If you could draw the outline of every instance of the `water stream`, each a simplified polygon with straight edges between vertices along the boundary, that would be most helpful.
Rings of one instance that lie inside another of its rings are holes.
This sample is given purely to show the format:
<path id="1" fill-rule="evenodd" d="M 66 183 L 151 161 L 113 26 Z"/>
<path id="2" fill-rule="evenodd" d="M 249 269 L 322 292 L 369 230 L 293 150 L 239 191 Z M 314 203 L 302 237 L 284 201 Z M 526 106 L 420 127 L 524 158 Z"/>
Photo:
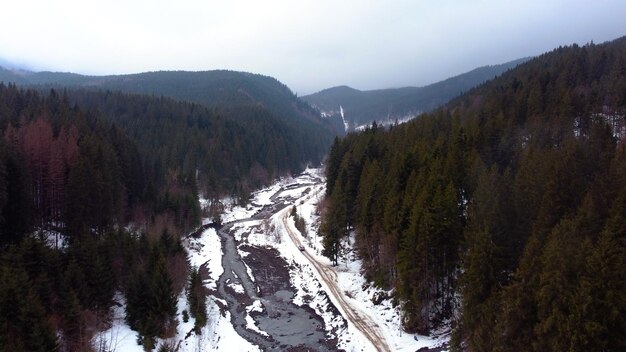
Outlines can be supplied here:
<path id="1" fill-rule="evenodd" d="M 289 282 L 284 282 L 276 292 L 264 292 L 260 296 L 256 284 L 249 276 L 244 263 L 237 249 L 237 244 L 231 229 L 235 223 L 268 218 L 275 213 L 285 208 L 289 203 L 277 202 L 277 196 L 284 190 L 294 188 L 294 184 L 281 189 L 271 197 L 272 204 L 266 206 L 254 216 L 226 224 L 217 231 L 221 241 L 223 253 L 222 262 L 224 271 L 217 284 L 218 291 L 222 298 L 226 300 L 234 328 L 245 339 L 257 345 L 264 351 L 284 350 L 296 347 L 317 351 L 329 351 L 334 349 L 329 347 L 321 319 L 310 309 L 293 304 L 292 299 L 295 293 Z M 259 300 L 263 307 L 263 313 L 254 313 L 254 319 L 260 329 L 270 335 L 265 336 L 258 332 L 246 328 L 246 307 L 255 301 Z M 245 293 L 237 293 L 230 287 L 234 284 L 241 284 Z M 251 267 L 252 272 L 259 272 L 268 269 Z"/>

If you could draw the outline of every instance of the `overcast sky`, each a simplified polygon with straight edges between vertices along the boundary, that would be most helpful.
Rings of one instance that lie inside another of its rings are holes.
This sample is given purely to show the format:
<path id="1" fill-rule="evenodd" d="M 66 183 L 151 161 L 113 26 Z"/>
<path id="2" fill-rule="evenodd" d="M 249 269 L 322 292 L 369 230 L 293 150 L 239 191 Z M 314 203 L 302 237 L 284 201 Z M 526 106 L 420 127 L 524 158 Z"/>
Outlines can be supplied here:
<path id="1" fill-rule="evenodd" d="M 346 0 L 286 1 L 264 0 L 249 1 L 221 0 L 60 0 L 52 1 L 0 0 L 0 58 L 38 70 L 68 71 L 86 74 L 115 74 L 162 70 L 199 70 L 228 69 L 260 73 L 276 77 L 301 95 L 338 85 L 347 85 L 360 89 L 370 89 L 429 84 L 483 65 L 501 63 L 522 57 L 536 55 L 558 46 L 593 41 L 598 43 L 626 35 L 626 1 L 622 0 L 457 0 L 408 0 L 366 1 Z"/>

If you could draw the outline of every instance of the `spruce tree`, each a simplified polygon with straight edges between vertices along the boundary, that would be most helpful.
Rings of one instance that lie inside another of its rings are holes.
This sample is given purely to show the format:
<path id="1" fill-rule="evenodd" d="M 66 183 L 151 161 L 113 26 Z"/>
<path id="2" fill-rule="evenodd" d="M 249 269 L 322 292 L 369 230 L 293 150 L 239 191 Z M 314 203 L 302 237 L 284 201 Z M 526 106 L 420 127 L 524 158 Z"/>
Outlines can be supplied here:
<path id="1" fill-rule="evenodd" d="M 202 279 L 197 269 L 195 268 L 191 271 L 188 286 L 187 294 L 188 304 L 189 302 L 191 316 L 195 318 L 195 322 L 194 329 L 196 334 L 200 334 L 202 329 L 207 323 L 207 317 L 206 294 L 202 283 Z"/>

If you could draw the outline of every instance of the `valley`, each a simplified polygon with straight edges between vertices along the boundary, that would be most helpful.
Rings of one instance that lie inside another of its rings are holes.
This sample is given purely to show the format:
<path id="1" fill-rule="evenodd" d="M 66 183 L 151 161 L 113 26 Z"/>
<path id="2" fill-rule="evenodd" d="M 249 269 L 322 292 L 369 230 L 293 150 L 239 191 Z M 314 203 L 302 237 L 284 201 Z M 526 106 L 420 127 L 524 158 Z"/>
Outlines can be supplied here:
<path id="1" fill-rule="evenodd" d="M 412 351 L 422 348 L 445 346 L 449 334 L 444 334 L 436 338 L 401 333 L 399 307 L 393 307 L 389 298 L 374 306 L 372 297 L 383 292 L 366 285 L 359 271 L 359 262 L 353 254 L 348 255 L 348 260 L 334 268 L 328 259 L 320 255 L 322 248 L 321 239 L 315 235 L 320 222 L 315 210 L 325 191 L 324 180 L 320 169 L 308 169 L 296 177 L 281 180 L 269 187 L 254 193 L 247 207 L 228 206 L 222 217 L 223 224 L 218 227 L 205 218 L 205 229 L 192 234 L 182 242 L 188 250 L 191 265 L 200 268 L 208 300 L 209 321 L 199 335 L 193 332 L 193 319 L 186 323 L 182 322 L 182 311 L 186 306 L 186 297 L 180 295 L 178 305 L 178 318 L 181 322 L 175 337 L 162 340 L 163 345 L 176 346 L 179 351 L 229 350 L 252 351 L 260 350 L 311 351 Z M 133 332 L 123 323 L 123 313 L 114 326 L 98 335 L 96 339 L 105 340 L 109 346 L 118 346 L 118 351 L 141 351 L 142 347 L 136 344 Z M 290 213 L 294 205 L 306 222 L 306 236 L 296 229 Z"/>
<path id="2" fill-rule="evenodd" d="M 195 23 L 215 25 L 204 13 L 216 13 L 228 25 L 198 32 L 191 21 L 188 33 L 155 37 L 162 49 L 175 50 L 163 41 L 169 37 L 177 42 L 197 32 L 193 53 L 209 43 L 211 57 L 223 51 L 233 56 L 217 62 L 180 52 L 200 66 L 188 66 L 171 55 L 149 55 L 166 59 L 167 65 L 147 65 L 147 57 L 119 55 L 120 64 L 134 60 L 139 65 L 114 68 L 110 64 L 80 73 L 44 71 L 58 67 L 47 55 L 35 55 L 41 63 L 0 58 L 0 352 L 92 352 L 315 351 L 323 352 L 626 351 L 626 193 L 626 36 L 598 44 L 584 36 L 570 46 L 568 38 L 516 51 L 488 40 L 487 50 L 469 37 L 462 40 L 482 54 L 475 57 L 448 36 L 432 35 L 438 27 L 414 28 L 413 38 L 401 21 L 393 21 L 399 31 L 380 41 L 386 28 L 378 21 L 393 1 L 380 11 L 358 7 L 373 19 L 366 23 L 353 10 L 329 26 L 324 20 L 337 10 L 294 7 L 313 21 L 302 34 L 290 29 L 302 20 L 293 14 L 270 23 L 277 28 L 258 37 L 271 15 L 251 12 L 263 25 L 243 16 L 248 5 L 222 12 L 209 3 Z M 262 50 L 245 44 L 244 35 L 211 42 L 210 32 L 227 38 L 232 28 L 253 33 L 252 42 L 270 46 L 271 38 L 281 38 L 285 50 Z M 472 29 L 481 17 L 463 10 L 457 19 L 441 8 L 446 27 L 470 17 Z M 507 44 L 520 47 L 535 40 L 523 27 L 523 42 L 502 32 Z M 413 24 L 423 9 L 402 12 L 407 24 Z M 418 38 L 426 32 L 445 60 Z M 127 42 L 150 44 L 145 32 Z M 367 51 L 356 51 L 349 43 L 366 45 Z M 313 29 L 325 43 L 315 43 Z M 244 62 L 269 64 L 263 69 Z M 326 46 L 328 36 L 339 42 Z"/>

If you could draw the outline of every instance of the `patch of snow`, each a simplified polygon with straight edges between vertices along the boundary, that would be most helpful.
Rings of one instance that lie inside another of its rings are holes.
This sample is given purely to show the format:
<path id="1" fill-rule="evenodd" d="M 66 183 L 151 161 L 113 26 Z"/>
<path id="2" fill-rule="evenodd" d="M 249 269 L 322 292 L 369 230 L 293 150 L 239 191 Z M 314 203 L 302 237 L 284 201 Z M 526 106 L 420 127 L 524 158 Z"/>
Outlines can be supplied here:
<path id="1" fill-rule="evenodd" d="M 259 328 L 253 318 L 250 314 L 252 312 L 263 312 L 263 308 L 261 303 L 259 300 L 255 300 L 252 305 L 246 307 L 247 314 L 246 317 L 246 328 L 250 330 L 254 331 L 264 336 L 268 336 L 270 335 L 266 332 L 260 329 Z"/>
<path id="2" fill-rule="evenodd" d="M 254 320 L 250 315 L 246 315 L 246 329 L 257 332 L 258 333 L 264 336 L 269 336 L 269 334 L 268 333 L 264 331 L 259 329 Z"/>
<path id="3" fill-rule="evenodd" d="M 222 216 L 222 223 L 228 223 L 249 218 L 261 210 L 266 205 L 271 204 L 271 198 L 282 186 L 287 179 L 282 179 L 270 186 L 255 192 L 251 196 L 250 203 L 244 207 L 237 205 L 235 205 L 233 199 L 229 197 L 221 199 L 221 201 L 225 208 L 225 212 Z"/>
<path id="4" fill-rule="evenodd" d="M 277 240 L 275 228 L 271 226 L 271 222 L 268 222 L 268 228 L 261 227 L 259 228 L 253 229 L 250 233 L 248 237 L 248 244 L 255 246 L 262 247 L 266 247 L 271 246 L 273 242 Z"/>
<path id="5" fill-rule="evenodd" d="M 274 223 L 282 237 L 281 242 L 273 245 L 278 249 L 282 257 L 297 270 L 290 270 L 290 279 L 296 290 L 293 303 L 301 305 L 306 303 L 305 297 L 315 297 L 308 303 L 324 321 L 326 331 L 338 339 L 338 347 L 350 351 L 374 351 L 373 347 L 360 331 L 350 324 L 346 327 L 343 319 L 335 315 L 332 310 L 327 309 L 327 305 L 331 303 L 345 315 L 340 306 L 329 293 L 330 289 L 312 267 L 299 249 L 290 239 L 282 221 L 283 216 L 291 210 L 289 206 L 272 217 Z M 293 220 L 290 216 L 287 222 L 292 231 L 296 231 Z M 325 264 L 330 265 L 328 258 L 321 257 Z"/>
<path id="6" fill-rule="evenodd" d="M 174 346 L 178 352 L 190 352 L 216 350 L 231 351 L 260 351 L 259 347 L 252 344 L 238 335 L 231 324 L 230 314 L 227 310 L 222 315 L 214 297 L 208 296 L 207 307 L 208 320 L 207 325 L 203 327 L 198 335 L 193 332 L 195 321 L 190 315 L 188 322 L 183 322 L 182 315 L 183 310 L 189 310 L 185 295 L 181 294 L 178 298 L 177 308 L 178 316 L 177 336 L 166 339 L 157 339 L 157 346 L 163 345 Z M 98 350 L 125 352 L 143 352 L 143 347 L 137 344 L 137 332 L 133 331 L 125 322 L 125 299 L 120 293 L 115 296 L 116 303 L 113 308 L 112 327 L 96 334 L 92 340 L 92 345 Z"/>
<path id="7" fill-rule="evenodd" d="M 260 300 L 255 300 L 252 305 L 248 306 L 247 309 L 248 312 L 263 312 L 264 310 Z"/>
<path id="8" fill-rule="evenodd" d="M 244 219 L 248 218 L 254 215 L 258 210 L 257 208 L 251 208 L 253 207 L 245 208 L 238 206 L 231 206 L 225 213 L 222 217 L 222 222 L 226 223 Z"/>
<path id="9" fill-rule="evenodd" d="M 206 264 L 209 271 L 209 279 L 205 280 L 205 287 L 214 290 L 216 289 L 217 281 L 223 272 L 222 261 L 222 256 L 223 254 L 220 240 L 214 228 L 209 228 L 203 232 L 199 238 L 189 237 L 185 239 L 185 247 L 188 249 L 190 265 L 197 268 Z"/>
<path id="10" fill-rule="evenodd" d="M 209 295 L 207 303 L 208 324 L 201 329 L 199 336 L 192 332 L 190 336 L 185 339 L 186 331 L 179 331 L 177 338 L 178 352 L 184 352 L 209 351 L 211 350 L 234 351 L 260 351 L 259 347 L 252 344 L 237 334 L 232 325 L 230 317 L 230 312 L 226 311 L 222 314 L 216 303 L 215 297 Z"/>
<path id="11" fill-rule="evenodd" d="M 339 337 L 346 334 L 346 327 L 344 319 L 340 315 L 336 315 L 327 307 L 331 303 L 326 292 L 318 280 L 312 268 L 307 265 L 299 267 L 300 270 L 290 270 L 290 280 L 292 284 L 296 289 L 296 294 L 293 299 L 293 303 L 300 306 L 306 304 L 316 312 L 323 319 L 326 332 L 334 337 Z"/>
<path id="12" fill-rule="evenodd" d="M 246 269 L 248 276 L 252 282 L 256 282 L 256 280 L 253 275 L 253 273 L 250 267 L 243 261 L 243 263 Z M 248 252 L 244 252 L 242 253 L 246 253 Z"/>
<path id="13" fill-rule="evenodd" d="M 304 192 L 306 192 L 307 187 L 302 187 L 293 189 L 289 190 L 286 190 L 280 193 L 279 198 L 284 199 L 292 199 L 301 198 Z"/>
<path id="14" fill-rule="evenodd" d="M 92 345 L 98 349 L 102 348 L 109 351 L 142 352 L 143 348 L 137 344 L 137 332 L 133 331 L 125 322 L 125 307 L 126 303 L 123 295 L 117 292 L 113 300 L 117 303 L 112 306 L 112 324 L 110 328 L 104 331 L 98 332 L 92 339 Z"/>
<path id="15" fill-rule="evenodd" d="M 342 292 L 346 292 L 346 297 L 352 306 L 357 308 L 358 311 L 365 312 L 376 322 L 392 350 L 397 351 L 414 351 L 423 347 L 435 347 L 441 345 L 449 340 L 449 335 L 444 335 L 437 338 L 426 336 L 404 333 L 401 327 L 401 323 L 402 315 L 399 307 L 393 307 L 391 299 L 385 299 L 378 305 L 374 305 L 373 298 L 375 294 L 384 294 L 390 297 L 391 293 L 371 286 L 365 280 L 361 273 L 362 263 L 358 258 L 345 261 L 337 266 L 337 282 Z"/>
<path id="16" fill-rule="evenodd" d="M 250 221 L 246 221 L 233 224 L 230 231 L 234 232 L 234 237 L 237 242 L 241 243 L 244 236 L 249 234 L 254 228 L 262 225 L 261 221 L 257 220 Z"/>
<path id="17" fill-rule="evenodd" d="M 227 281 L 227 285 L 237 293 L 240 294 L 245 294 L 245 290 L 242 284 L 238 282 L 228 282 L 228 279 Z"/>
<path id="18" fill-rule="evenodd" d="M 388 127 L 390 126 L 402 124 L 412 120 L 422 112 L 418 111 L 417 112 L 408 114 L 404 116 L 398 117 L 391 117 L 380 121 L 376 121 L 378 126 Z M 355 127 L 355 131 L 363 131 L 366 129 L 371 127 L 373 123 L 369 123 Z"/>
<path id="19" fill-rule="evenodd" d="M 281 183 L 279 182 L 257 192 L 253 193 L 253 204 L 262 206 L 264 205 L 268 205 L 272 203 L 271 198 L 281 187 Z"/>
<path id="20" fill-rule="evenodd" d="M 401 313 L 399 307 L 393 307 L 391 298 L 385 299 L 378 305 L 373 305 L 372 298 L 383 291 L 367 284 L 361 274 L 361 261 L 349 253 L 337 267 L 331 267 L 329 260 L 321 255 L 323 238 L 317 236 L 320 220 L 317 210 L 317 203 L 324 198 L 325 189 L 322 169 L 308 169 L 295 178 L 285 178 L 266 188 L 252 194 L 251 201 L 246 207 L 234 206 L 232 199 L 223 199 L 226 211 L 221 218 L 225 222 L 244 220 L 259 212 L 274 201 L 291 203 L 287 207 L 273 215 L 269 220 L 240 221 L 234 224 L 232 229 L 238 242 L 256 246 L 267 246 L 276 248 L 289 265 L 290 280 L 296 291 L 292 301 L 299 305 L 308 305 L 322 317 L 327 334 L 338 339 L 338 347 L 347 351 L 365 351 L 374 350 L 368 340 L 351 324 L 346 325 L 344 319 L 330 308 L 331 303 L 342 312 L 340 306 L 329 293 L 329 289 L 296 244 L 292 242 L 285 229 L 283 218 L 296 204 L 298 213 L 306 221 L 306 230 L 304 235 L 295 229 L 293 218 L 287 217 L 287 226 L 295 232 L 308 253 L 328 268 L 332 269 L 341 292 L 345 293 L 346 299 L 358 313 L 371 318 L 393 351 L 414 351 L 420 348 L 440 346 L 449 340 L 449 331 L 435 338 L 403 333 L 401 327 Z M 225 301 L 209 295 L 207 302 L 209 322 L 200 335 L 191 334 L 186 340 L 183 335 L 192 330 L 193 320 L 179 326 L 178 338 L 180 351 L 215 350 L 257 351 L 258 347 L 251 344 L 237 334 L 232 325 L 229 311 L 220 312 L 218 303 L 225 305 Z M 217 280 L 223 271 L 221 264 L 221 243 L 214 229 L 208 229 L 197 239 L 187 239 L 191 265 L 198 266 L 206 263 L 211 272 L 206 286 L 215 290 Z M 246 328 L 263 334 L 250 313 L 263 310 L 261 301 L 257 300 L 247 307 Z M 118 329 L 122 335 L 129 336 L 131 344 L 136 344 L 136 334 L 130 330 L 122 330 L 123 323 Z M 240 283 L 228 282 L 229 287 L 243 295 L 244 289 Z M 246 265 L 247 274 L 254 280 L 251 269 Z M 249 254 L 245 251 L 238 249 L 243 259 Z"/>
<path id="21" fill-rule="evenodd" d="M 53 230 L 37 228 L 32 234 L 33 239 L 41 240 L 46 247 L 53 249 L 66 249 L 68 241 L 66 236 L 63 233 Z"/>

